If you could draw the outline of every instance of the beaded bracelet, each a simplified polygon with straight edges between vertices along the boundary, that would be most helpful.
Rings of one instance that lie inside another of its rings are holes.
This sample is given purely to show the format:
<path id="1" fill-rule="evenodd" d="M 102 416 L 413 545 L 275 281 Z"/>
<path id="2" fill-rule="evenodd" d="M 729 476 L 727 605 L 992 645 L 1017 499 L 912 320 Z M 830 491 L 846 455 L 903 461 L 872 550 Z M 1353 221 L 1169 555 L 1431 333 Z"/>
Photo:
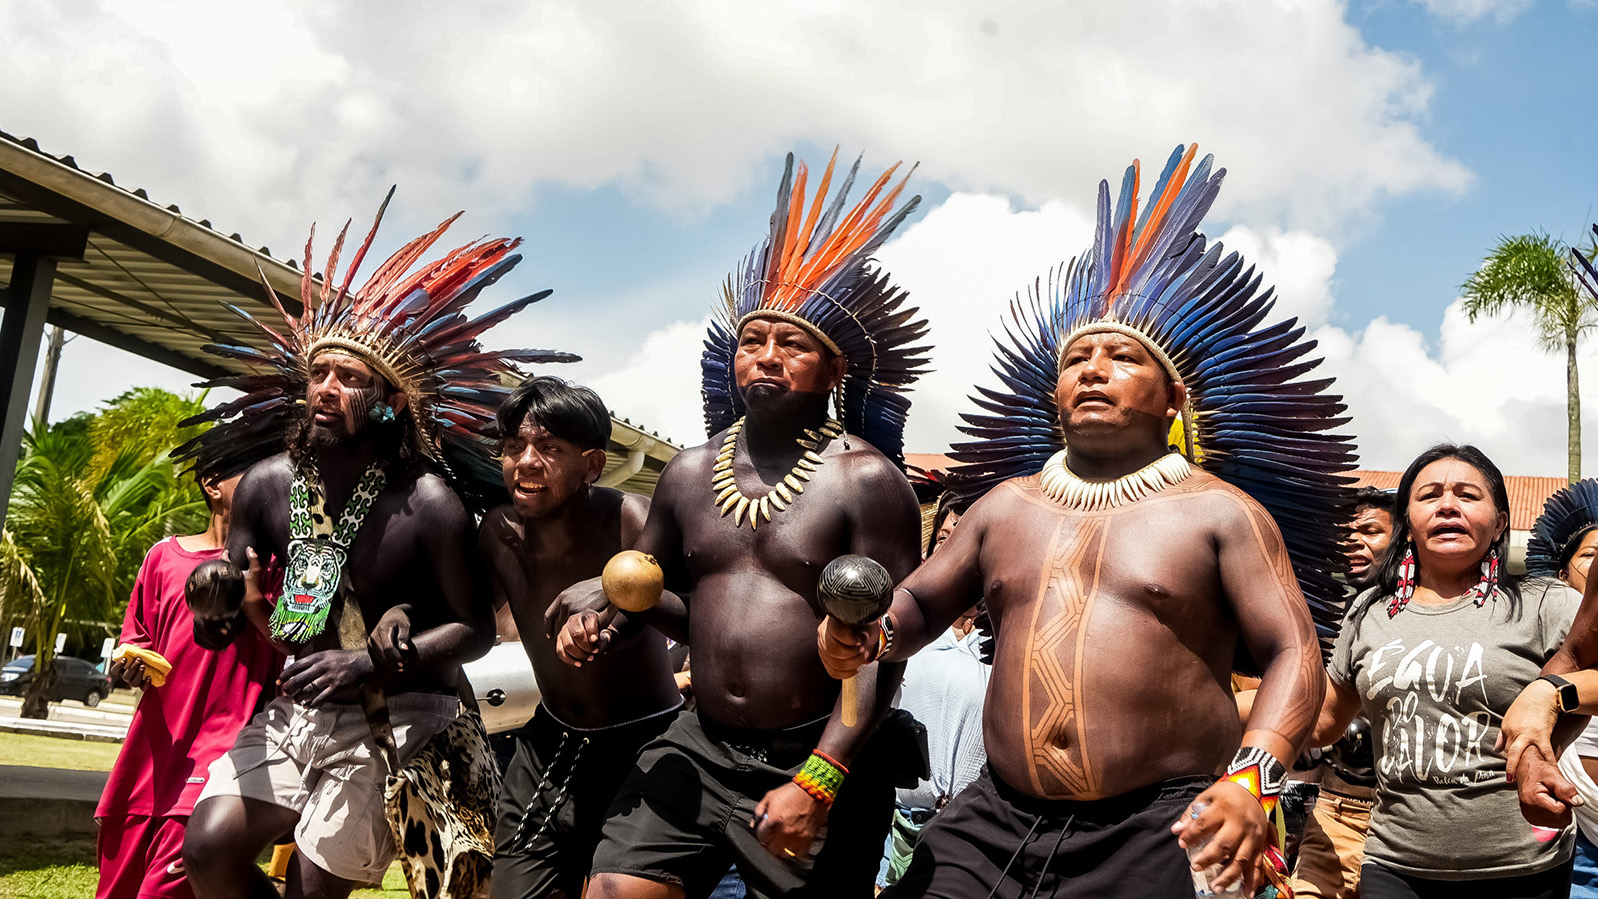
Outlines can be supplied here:
<path id="1" fill-rule="evenodd" d="M 848 772 L 846 768 L 821 751 L 816 749 L 806 761 L 800 772 L 793 778 L 793 782 L 818 801 L 829 807 L 836 798 L 837 792 Z"/>
<path id="2" fill-rule="evenodd" d="M 890 650 L 893 644 L 894 636 L 894 626 L 890 615 L 884 615 L 879 621 L 879 638 L 876 650 L 872 657 L 872 661 L 878 660 Z"/>
<path id="3" fill-rule="evenodd" d="M 1257 798 L 1268 815 L 1274 811 L 1286 781 L 1286 769 L 1270 752 L 1258 747 L 1241 747 L 1227 770 L 1225 778 L 1242 786 Z"/>

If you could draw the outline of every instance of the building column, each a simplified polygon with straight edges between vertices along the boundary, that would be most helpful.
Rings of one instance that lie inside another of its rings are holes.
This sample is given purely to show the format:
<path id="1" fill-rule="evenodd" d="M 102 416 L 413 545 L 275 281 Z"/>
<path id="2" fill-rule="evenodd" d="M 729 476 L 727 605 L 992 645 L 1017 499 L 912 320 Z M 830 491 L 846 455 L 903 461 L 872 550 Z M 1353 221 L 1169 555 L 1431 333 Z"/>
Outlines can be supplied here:
<path id="1" fill-rule="evenodd" d="M 18 254 L 14 259 L 3 321 L 0 321 L 0 396 L 5 402 L 3 425 L 0 429 L 0 524 L 4 523 L 9 504 L 9 497 L 20 452 L 21 439 L 27 427 L 30 410 L 29 401 L 52 292 L 56 261 L 53 257 Z"/>

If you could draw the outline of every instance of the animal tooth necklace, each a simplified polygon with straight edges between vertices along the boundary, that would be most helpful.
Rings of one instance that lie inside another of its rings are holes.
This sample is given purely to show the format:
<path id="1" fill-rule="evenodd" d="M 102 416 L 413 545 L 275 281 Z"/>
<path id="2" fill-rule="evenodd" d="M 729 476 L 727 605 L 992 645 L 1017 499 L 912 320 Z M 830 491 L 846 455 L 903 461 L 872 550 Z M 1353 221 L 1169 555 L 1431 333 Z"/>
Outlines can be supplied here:
<path id="1" fill-rule="evenodd" d="M 733 469 L 737 440 L 746 420 L 741 416 L 728 430 L 712 470 L 711 488 L 722 517 L 733 513 L 735 527 L 740 527 L 746 516 L 752 530 L 757 529 L 761 519 L 771 521 L 775 513 L 785 510 L 804 489 L 803 485 L 824 461 L 817 451 L 823 438 L 836 439 L 844 434 L 842 422 L 829 418 L 816 430 L 804 429 L 804 437 L 795 438 L 803 453 L 790 472 L 774 485 L 766 495 L 755 499 L 744 495 L 736 485 Z"/>
<path id="2" fill-rule="evenodd" d="M 1086 481 L 1070 471 L 1065 464 L 1066 450 L 1060 450 L 1047 461 L 1040 475 L 1040 487 L 1050 499 L 1073 510 L 1098 511 L 1123 505 L 1160 491 L 1187 478 L 1191 471 L 1190 463 L 1180 453 L 1170 452 L 1138 470 L 1109 481 Z"/>

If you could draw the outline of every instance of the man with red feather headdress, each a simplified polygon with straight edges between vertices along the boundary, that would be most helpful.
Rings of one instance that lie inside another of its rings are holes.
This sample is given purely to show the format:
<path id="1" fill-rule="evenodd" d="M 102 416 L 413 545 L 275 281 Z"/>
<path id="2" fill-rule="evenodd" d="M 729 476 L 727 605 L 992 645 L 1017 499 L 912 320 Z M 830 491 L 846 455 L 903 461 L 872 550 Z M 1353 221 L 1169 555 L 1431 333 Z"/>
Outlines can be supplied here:
<path id="1" fill-rule="evenodd" d="M 494 413 L 509 391 L 503 382 L 516 362 L 573 361 L 573 355 L 532 350 L 494 352 L 478 344 L 481 333 L 550 293 L 533 294 L 472 320 L 465 307 L 521 260 L 513 252 L 520 240 L 497 239 L 472 243 L 411 271 L 459 214 L 396 252 L 359 291 L 350 286 L 376 232 L 377 223 L 334 290 L 341 234 L 319 285 L 312 277 L 307 243 L 302 317 L 283 313 L 288 329 L 280 332 L 237 310 L 260 329 L 265 347 L 217 346 L 212 352 L 251 363 L 252 373 L 210 382 L 245 392 L 200 417 L 217 424 L 182 450 L 202 470 L 247 468 L 236 490 L 224 559 L 197 570 L 188 584 L 198 642 L 226 646 L 253 622 L 294 658 L 278 681 L 282 692 L 243 730 L 232 750 L 216 762 L 190 822 L 183 855 L 192 883 L 201 897 L 277 897 L 277 891 L 254 864 L 262 849 L 291 831 L 299 850 L 287 879 L 288 896 L 343 897 L 358 883 L 380 881 L 398 849 L 384 810 L 391 755 L 403 764 L 460 714 L 459 666 L 490 648 L 495 630 L 473 514 L 504 491 L 495 453 Z M 273 607 L 262 598 L 261 573 L 268 565 L 285 570 L 281 596 Z"/>

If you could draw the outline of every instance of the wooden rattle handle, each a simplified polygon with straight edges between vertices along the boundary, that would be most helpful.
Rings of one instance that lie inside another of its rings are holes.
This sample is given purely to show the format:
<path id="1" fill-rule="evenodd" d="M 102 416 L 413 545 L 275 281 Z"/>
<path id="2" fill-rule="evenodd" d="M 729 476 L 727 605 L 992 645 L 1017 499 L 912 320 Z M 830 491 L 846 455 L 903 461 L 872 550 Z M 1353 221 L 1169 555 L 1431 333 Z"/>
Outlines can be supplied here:
<path id="1" fill-rule="evenodd" d="M 842 691 L 841 696 L 841 722 L 846 727 L 855 727 L 857 722 L 859 705 L 857 680 L 856 676 L 841 680 Z"/>

